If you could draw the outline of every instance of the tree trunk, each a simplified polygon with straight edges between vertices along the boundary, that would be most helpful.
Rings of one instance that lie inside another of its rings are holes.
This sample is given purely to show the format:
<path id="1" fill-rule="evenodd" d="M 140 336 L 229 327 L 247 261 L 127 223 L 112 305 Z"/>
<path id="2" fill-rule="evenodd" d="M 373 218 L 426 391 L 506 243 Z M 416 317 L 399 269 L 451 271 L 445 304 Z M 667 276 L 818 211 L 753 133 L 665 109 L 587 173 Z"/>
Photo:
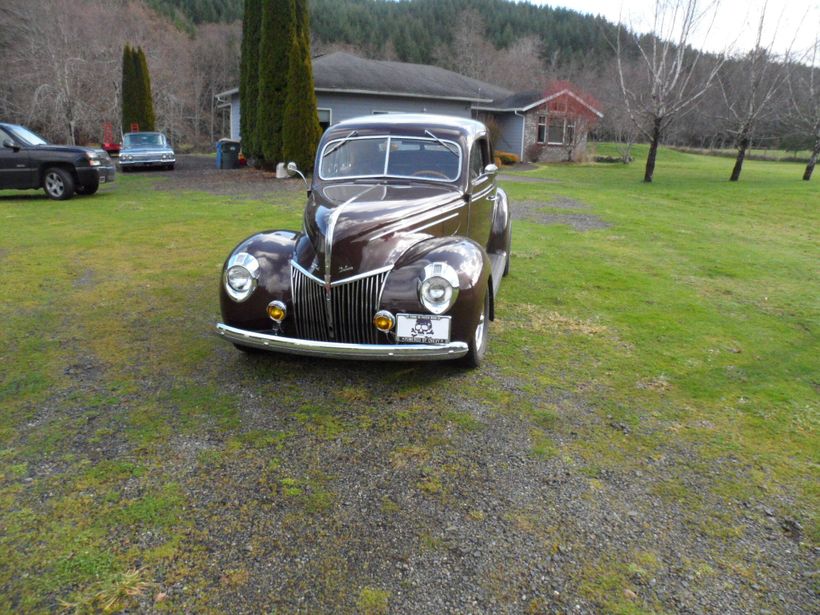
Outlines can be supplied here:
<path id="1" fill-rule="evenodd" d="M 735 164 L 730 177 L 730 181 L 734 182 L 738 181 L 741 173 L 743 164 L 750 142 L 749 138 L 744 134 L 742 134 L 739 139 L 737 145 L 737 154 Z"/>
<path id="2" fill-rule="evenodd" d="M 811 178 L 817 159 L 817 158 L 820 153 L 820 134 L 816 138 L 814 146 L 810 157 L 802 178 L 805 181 L 809 181 Z"/>
<path id="3" fill-rule="evenodd" d="M 661 135 L 661 124 L 662 118 L 656 117 L 653 122 L 652 138 L 646 163 L 644 181 L 646 183 L 651 183 L 653 179 L 657 152 Z"/>

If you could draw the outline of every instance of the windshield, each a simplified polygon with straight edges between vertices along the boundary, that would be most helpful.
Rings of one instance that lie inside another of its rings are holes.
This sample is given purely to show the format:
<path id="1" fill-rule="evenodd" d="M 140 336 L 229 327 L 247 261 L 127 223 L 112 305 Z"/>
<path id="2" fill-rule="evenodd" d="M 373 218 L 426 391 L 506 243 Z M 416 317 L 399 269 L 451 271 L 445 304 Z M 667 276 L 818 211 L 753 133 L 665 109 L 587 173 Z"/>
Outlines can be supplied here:
<path id="1" fill-rule="evenodd" d="M 123 145 L 126 147 L 161 146 L 165 145 L 163 134 L 159 133 L 130 133 L 125 135 L 124 134 Z"/>
<path id="2" fill-rule="evenodd" d="M 8 126 L 9 131 L 20 141 L 27 145 L 35 146 L 36 145 L 43 145 L 47 144 L 47 141 L 35 133 L 21 126 Z"/>
<path id="3" fill-rule="evenodd" d="M 424 138 L 394 137 L 372 137 L 348 138 L 331 141 L 324 148 L 319 167 L 319 174 L 322 179 L 356 178 L 382 176 L 423 179 L 438 181 L 453 181 L 459 178 L 461 163 L 461 150 L 457 143 Z"/>

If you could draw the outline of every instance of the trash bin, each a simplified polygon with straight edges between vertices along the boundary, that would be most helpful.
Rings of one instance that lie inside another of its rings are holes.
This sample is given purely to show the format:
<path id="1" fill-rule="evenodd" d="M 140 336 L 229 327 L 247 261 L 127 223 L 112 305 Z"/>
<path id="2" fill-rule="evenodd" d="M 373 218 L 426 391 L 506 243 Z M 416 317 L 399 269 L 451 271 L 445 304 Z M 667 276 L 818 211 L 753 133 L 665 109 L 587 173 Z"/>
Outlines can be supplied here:
<path id="1" fill-rule="evenodd" d="M 221 139 L 217 144 L 217 154 L 216 165 L 218 169 L 234 169 L 239 168 L 239 164 L 240 142 L 228 139 Z"/>

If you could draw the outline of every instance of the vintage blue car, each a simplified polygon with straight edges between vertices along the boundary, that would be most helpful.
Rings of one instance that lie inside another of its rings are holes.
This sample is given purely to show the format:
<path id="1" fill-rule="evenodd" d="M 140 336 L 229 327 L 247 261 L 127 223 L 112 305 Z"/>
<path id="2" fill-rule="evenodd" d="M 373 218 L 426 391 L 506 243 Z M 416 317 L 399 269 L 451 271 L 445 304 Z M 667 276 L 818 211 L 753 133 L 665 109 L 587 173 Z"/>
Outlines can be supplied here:
<path id="1" fill-rule="evenodd" d="M 126 172 L 132 169 L 151 167 L 169 170 L 173 170 L 176 162 L 175 154 L 164 134 L 160 132 L 133 132 L 124 134 L 122 147 L 119 157 L 119 163 L 122 171 Z"/>

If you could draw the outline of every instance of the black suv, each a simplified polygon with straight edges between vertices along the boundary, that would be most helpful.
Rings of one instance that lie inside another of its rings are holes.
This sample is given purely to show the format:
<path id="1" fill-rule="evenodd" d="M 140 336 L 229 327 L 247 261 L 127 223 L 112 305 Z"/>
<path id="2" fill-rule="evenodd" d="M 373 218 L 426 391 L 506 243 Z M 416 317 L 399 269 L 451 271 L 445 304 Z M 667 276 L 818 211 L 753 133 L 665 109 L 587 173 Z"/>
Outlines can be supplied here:
<path id="1" fill-rule="evenodd" d="M 74 146 L 49 144 L 41 137 L 22 126 L 0 122 L 0 189 L 32 189 L 43 188 L 49 198 L 63 200 L 71 198 L 74 194 L 89 195 L 97 191 L 100 184 L 115 181 L 115 167 L 105 150 Z"/>

